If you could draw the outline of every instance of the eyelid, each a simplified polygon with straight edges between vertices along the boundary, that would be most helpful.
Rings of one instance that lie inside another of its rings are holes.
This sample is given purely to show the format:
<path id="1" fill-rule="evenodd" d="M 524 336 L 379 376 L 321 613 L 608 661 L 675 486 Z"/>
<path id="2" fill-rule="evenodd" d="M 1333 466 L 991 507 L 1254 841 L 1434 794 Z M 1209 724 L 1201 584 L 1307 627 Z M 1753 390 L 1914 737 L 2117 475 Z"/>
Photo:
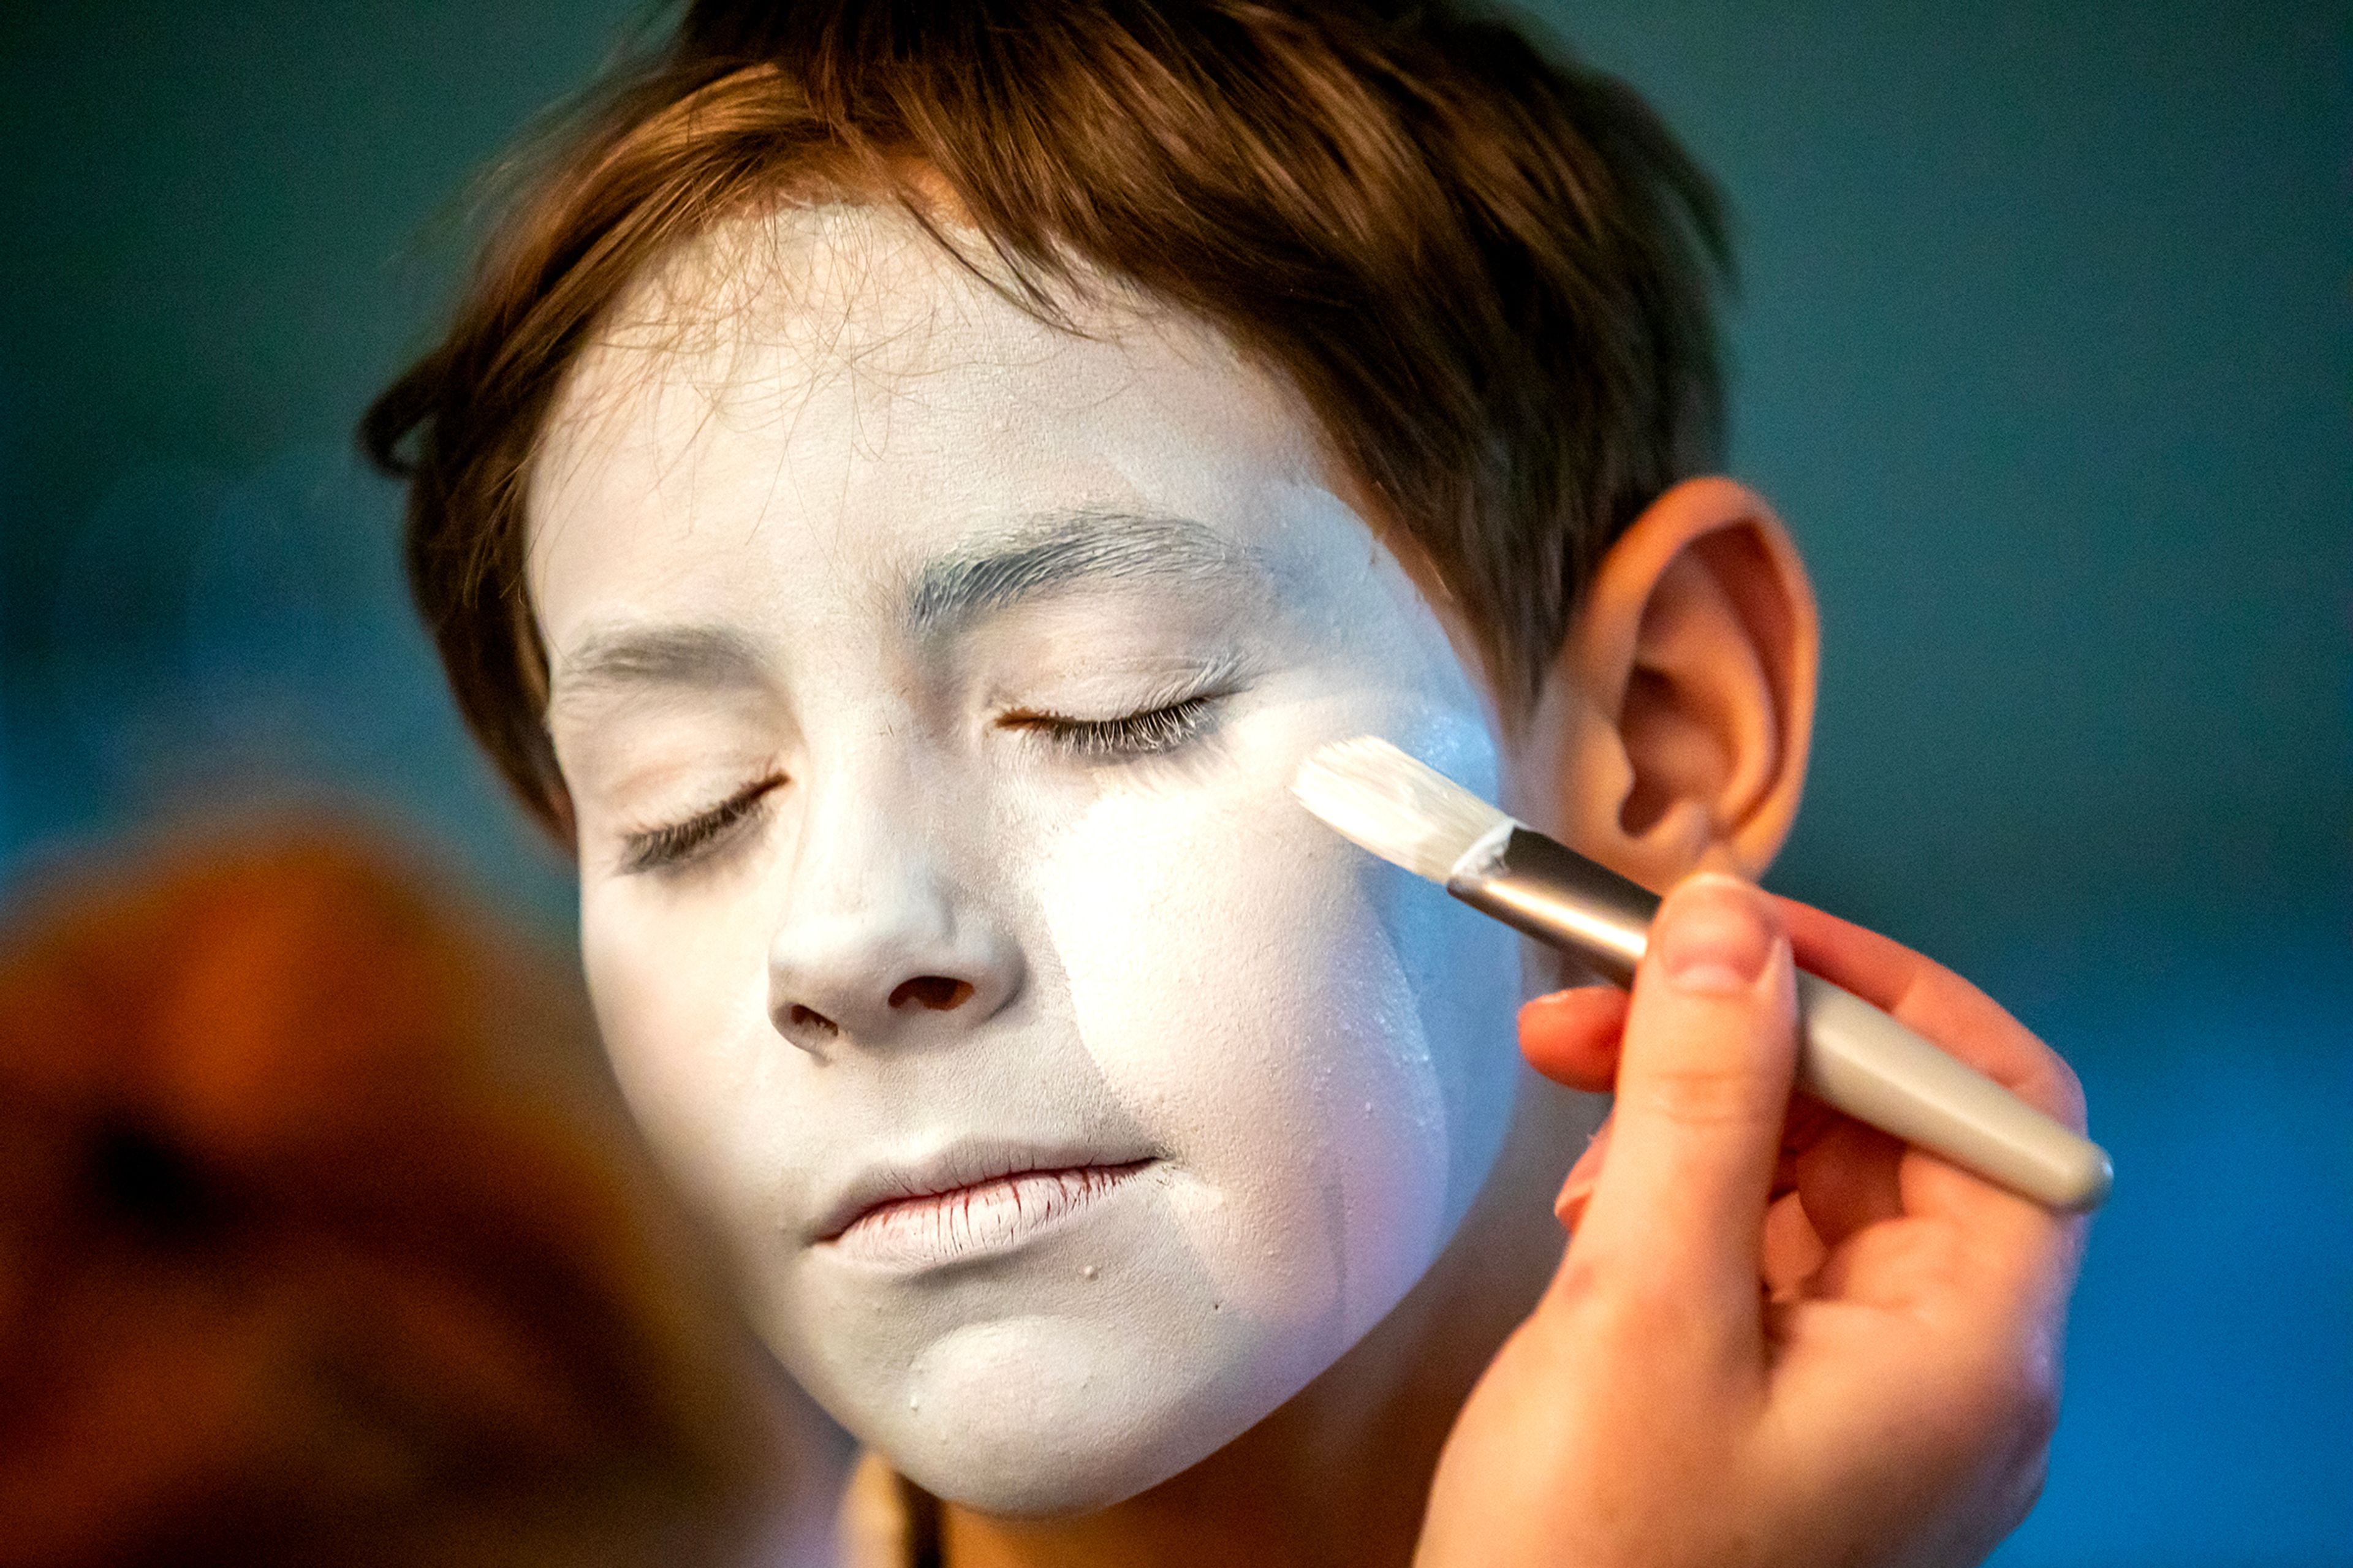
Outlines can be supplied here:
<path id="1" fill-rule="evenodd" d="M 1118 701 L 1115 711 L 1099 714 L 1071 712 L 1042 702 L 1006 702 L 992 716 L 993 723 L 1020 727 L 1045 721 L 1076 724 L 1113 722 L 1198 700 L 1218 700 L 1236 693 L 1245 682 L 1241 660 L 1237 656 L 1226 654 L 1206 662 L 1192 661 L 1174 675 L 1155 674 L 1153 685 L 1143 696 L 1131 695 Z"/>
<path id="2" fill-rule="evenodd" d="M 1174 752 L 1200 738 L 1215 708 L 1240 691 L 1239 670 L 1228 661 L 1195 673 L 1186 685 L 1110 717 L 1085 719 L 1039 710 L 1008 710 L 996 718 L 999 727 L 1032 732 L 1060 751 L 1087 763 L 1146 759 Z"/>
<path id="3" fill-rule="evenodd" d="M 751 783 L 714 805 L 672 822 L 621 834 L 622 853 L 617 871 L 623 876 L 679 870 L 705 858 L 744 825 L 754 819 L 772 793 L 788 781 L 780 770 Z"/>

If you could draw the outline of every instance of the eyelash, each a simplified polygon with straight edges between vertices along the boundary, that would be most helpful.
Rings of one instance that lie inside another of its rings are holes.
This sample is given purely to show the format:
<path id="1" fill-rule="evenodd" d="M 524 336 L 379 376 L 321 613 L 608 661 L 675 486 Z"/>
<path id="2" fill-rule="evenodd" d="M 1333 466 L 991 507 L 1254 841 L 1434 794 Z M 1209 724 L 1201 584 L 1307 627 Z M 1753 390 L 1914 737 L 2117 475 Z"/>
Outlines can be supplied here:
<path id="1" fill-rule="evenodd" d="M 1200 692 L 1147 710 L 1107 720 L 1079 720 L 1032 712 L 1008 713 L 1000 721 L 1006 727 L 1035 731 L 1055 746 L 1082 761 L 1105 761 L 1163 754 L 1189 742 L 1206 728 L 1205 721 L 1213 706 L 1229 693 L 1216 690 Z"/>
<path id="2" fill-rule="evenodd" d="M 1187 743 L 1204 731 L 1208 711 L 1230 692 L 1212 689 L 1144 711 L 1106 720 L 1078 720 L 1026 711 L 1007 714 L 1000 721 L 1008 727 L 1038 732 L 1057 747 L 1085 762 L 1160 755 Z M 624 835 L 621 868 L 623 875 L 677 870 L 711 854 L 736 830 L 756 816 L 784 775 L 776 774 L 755 782 L 723 802 L 680 822 Z"/>
<path id="3" fill-rule="evenodd" d="M 757 816 L 770 793 L 785 781 L 780 773 L 754 783 L 722 803 L 677 823 L 624 835 L 621 872 L 630 874 L 674 870 L 707 856 L 741 826 Z"/>

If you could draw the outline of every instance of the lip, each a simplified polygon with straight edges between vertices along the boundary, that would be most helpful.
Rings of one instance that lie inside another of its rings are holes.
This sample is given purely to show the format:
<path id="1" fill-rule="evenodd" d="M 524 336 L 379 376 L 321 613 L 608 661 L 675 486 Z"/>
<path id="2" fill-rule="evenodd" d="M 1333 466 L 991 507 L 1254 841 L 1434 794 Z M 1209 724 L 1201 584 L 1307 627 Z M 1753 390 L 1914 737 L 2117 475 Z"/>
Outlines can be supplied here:
<path id="1" fill-rule="evenodd" d="M 813 1238 L 815 1243 L 867 1264 L 901 1268 L 934 1265 L 1010 1249 L 1087 1210 L 1158 1162 L 1151 1155 L 963 1145 L 913 1164 L 876 1168 L 849 1184 L 826 1211 Z"/>

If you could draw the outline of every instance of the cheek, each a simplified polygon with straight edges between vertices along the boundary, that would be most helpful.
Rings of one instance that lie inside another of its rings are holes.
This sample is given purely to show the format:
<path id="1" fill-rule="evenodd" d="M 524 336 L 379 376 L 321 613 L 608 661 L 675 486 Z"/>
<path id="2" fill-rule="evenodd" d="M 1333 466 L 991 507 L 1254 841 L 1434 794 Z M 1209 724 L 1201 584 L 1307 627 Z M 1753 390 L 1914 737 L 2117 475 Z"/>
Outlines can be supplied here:
<path id="1" fill-rule="evenodd" d="M 601 1036 L 630 1110 L 670 1173 L 715 1215 L 755 1221 L 765 1214 L 779 1142 L 790 1130 L 746 1111 L 777 1103 L 774 1075 L 790 1067 L 765 1019 L 765 955 L 754 914 L 728 901 L 671 905 L 638 888 L 607 882 L 584 888 L 581 926 L 585 971 Z"/>
<path id="2" fill-rule="evenodd" d="M 1450 1131 L 1445 1223 L 1450 1235 L 1482 1186 L 1503 1145 L 1521 1076 L 1515 1016 L 1524 993 L 1521 940 L 1511 930 L 1463 905 L 1422 878 L 1367 858 L 1358 860 L 1430 1051 Z M 1500 799 L 1500 768 L 1495 742 L 1484 725 L 1461 713 L 1437 712 L 1394 729 L 1389 738 L 1488 800 Z"/>
<path id="3" fill-rule="evenodd" d="M 1451 972 L 1461 952 L 1442 892 L 1368 860 L 1291 802 L 1285 763 L 1227 785 L 1110 795 L 1093 804 L 1047 863 L 1041 899 L 1069 982 L 1079 1033 L 1113 1094 L 1170 1152 L 1177 1217 L 1229 1310 L 1288 1344 L 1265 1348 L 1301 1382 L 1378 1321 L 1436 1255 L 1493 1157 L 1502 1119 L 1490 1113 L 1498 1096 L 1461 1068 L 1462 1010 L 1431 1000 L 1487 977 Z M 1500 1005 L 1514 1002 L 1506 965 Z"/>

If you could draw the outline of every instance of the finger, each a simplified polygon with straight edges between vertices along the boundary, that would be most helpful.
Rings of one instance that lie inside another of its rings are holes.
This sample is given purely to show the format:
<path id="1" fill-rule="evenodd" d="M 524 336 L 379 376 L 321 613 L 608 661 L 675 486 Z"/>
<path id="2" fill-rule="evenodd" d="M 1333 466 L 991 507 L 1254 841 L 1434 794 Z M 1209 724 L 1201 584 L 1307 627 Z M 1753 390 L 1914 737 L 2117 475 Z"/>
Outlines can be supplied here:
<path id="1" fill-rule="evenodd" d="M 1785 1162 L 1803 1153 L 1836 1129 L 1852 1120 L 1815 1097 L 1801 1090 L 1792 1094 L 1786 1113 L 1782 1139 L 1782 1152 Z"/>
<path id="2" fill-rule="evenodd" d="M 1900 1140 L 1852 1119 L 1841 1117 L 1793 1159 L 1798 1195 L 1814 1229 L 1826 1247 L 1835 1247 L 1869 1225 L 1900 1216 L 1904 1211 L 1899 1179 L 1899 1163 L 1905 1147 Z"/>
<path id="3" fill-rule="evenodd" d="M 1624 1032 L 1610 1144 L 1572 1249 L 1601 1273 L 1616 1272 L 1642 1295 L 1692 1302 L 1716 1323 L 1756 1321 L 1760 1235 L 1793 1077 L 1795 1002 L 1789 951 L 1774 908 L 1754 887 L 1732 878 L 1703 874 L 1672 889 L 1653 922 Z"/>
<path id="4" fill-rule="evenodd" d="M 2079 1131 L 2085 1126 L 2082 1085 L 2062 1058 L 1991 999 L 1954 973 L 1889 939 L 1793 900 L 1776 899 L 1802 965 L 1885 1010 L 1933 1042 Z M 1974 1253 L 1986 1267 L 1979 1283 L 1991 1291 L 2006 1289 L 2019 1276 L 2063 1267 L 2080 1243 L 2067 1221 L 1920 1149 L 1905 1149 L 1896 1166 L 1901 1205 L 1905 1214 L 1937 1216 L 1961 1224 L 1980 1240 Z"/>
<path id="5" fill-rule="evenodd" d="M 1828 1252 L 1800 1199 L 1794 1194 L 1777 1198 L 1767 1208 L 1764 1227 L 1761 1275 L 1767 1295 L 1776 1300 L 1789 1300 L 1803 1293 L 1810 1280 L 1820 1268 Z"/>
<path id="6" fill-rule="evenodd" d="M 1518 1035 L 1523 1054 L 1535 1070 L 1556 1082 L 1590 1092 L 1606 1092 L 1615 1079 L 1620 1037 L 1628 1008 L 1627 994 L 1610 985 L 1583 986 L 1537 997 L 1523 1005 L 1518 1016 Z"/>

